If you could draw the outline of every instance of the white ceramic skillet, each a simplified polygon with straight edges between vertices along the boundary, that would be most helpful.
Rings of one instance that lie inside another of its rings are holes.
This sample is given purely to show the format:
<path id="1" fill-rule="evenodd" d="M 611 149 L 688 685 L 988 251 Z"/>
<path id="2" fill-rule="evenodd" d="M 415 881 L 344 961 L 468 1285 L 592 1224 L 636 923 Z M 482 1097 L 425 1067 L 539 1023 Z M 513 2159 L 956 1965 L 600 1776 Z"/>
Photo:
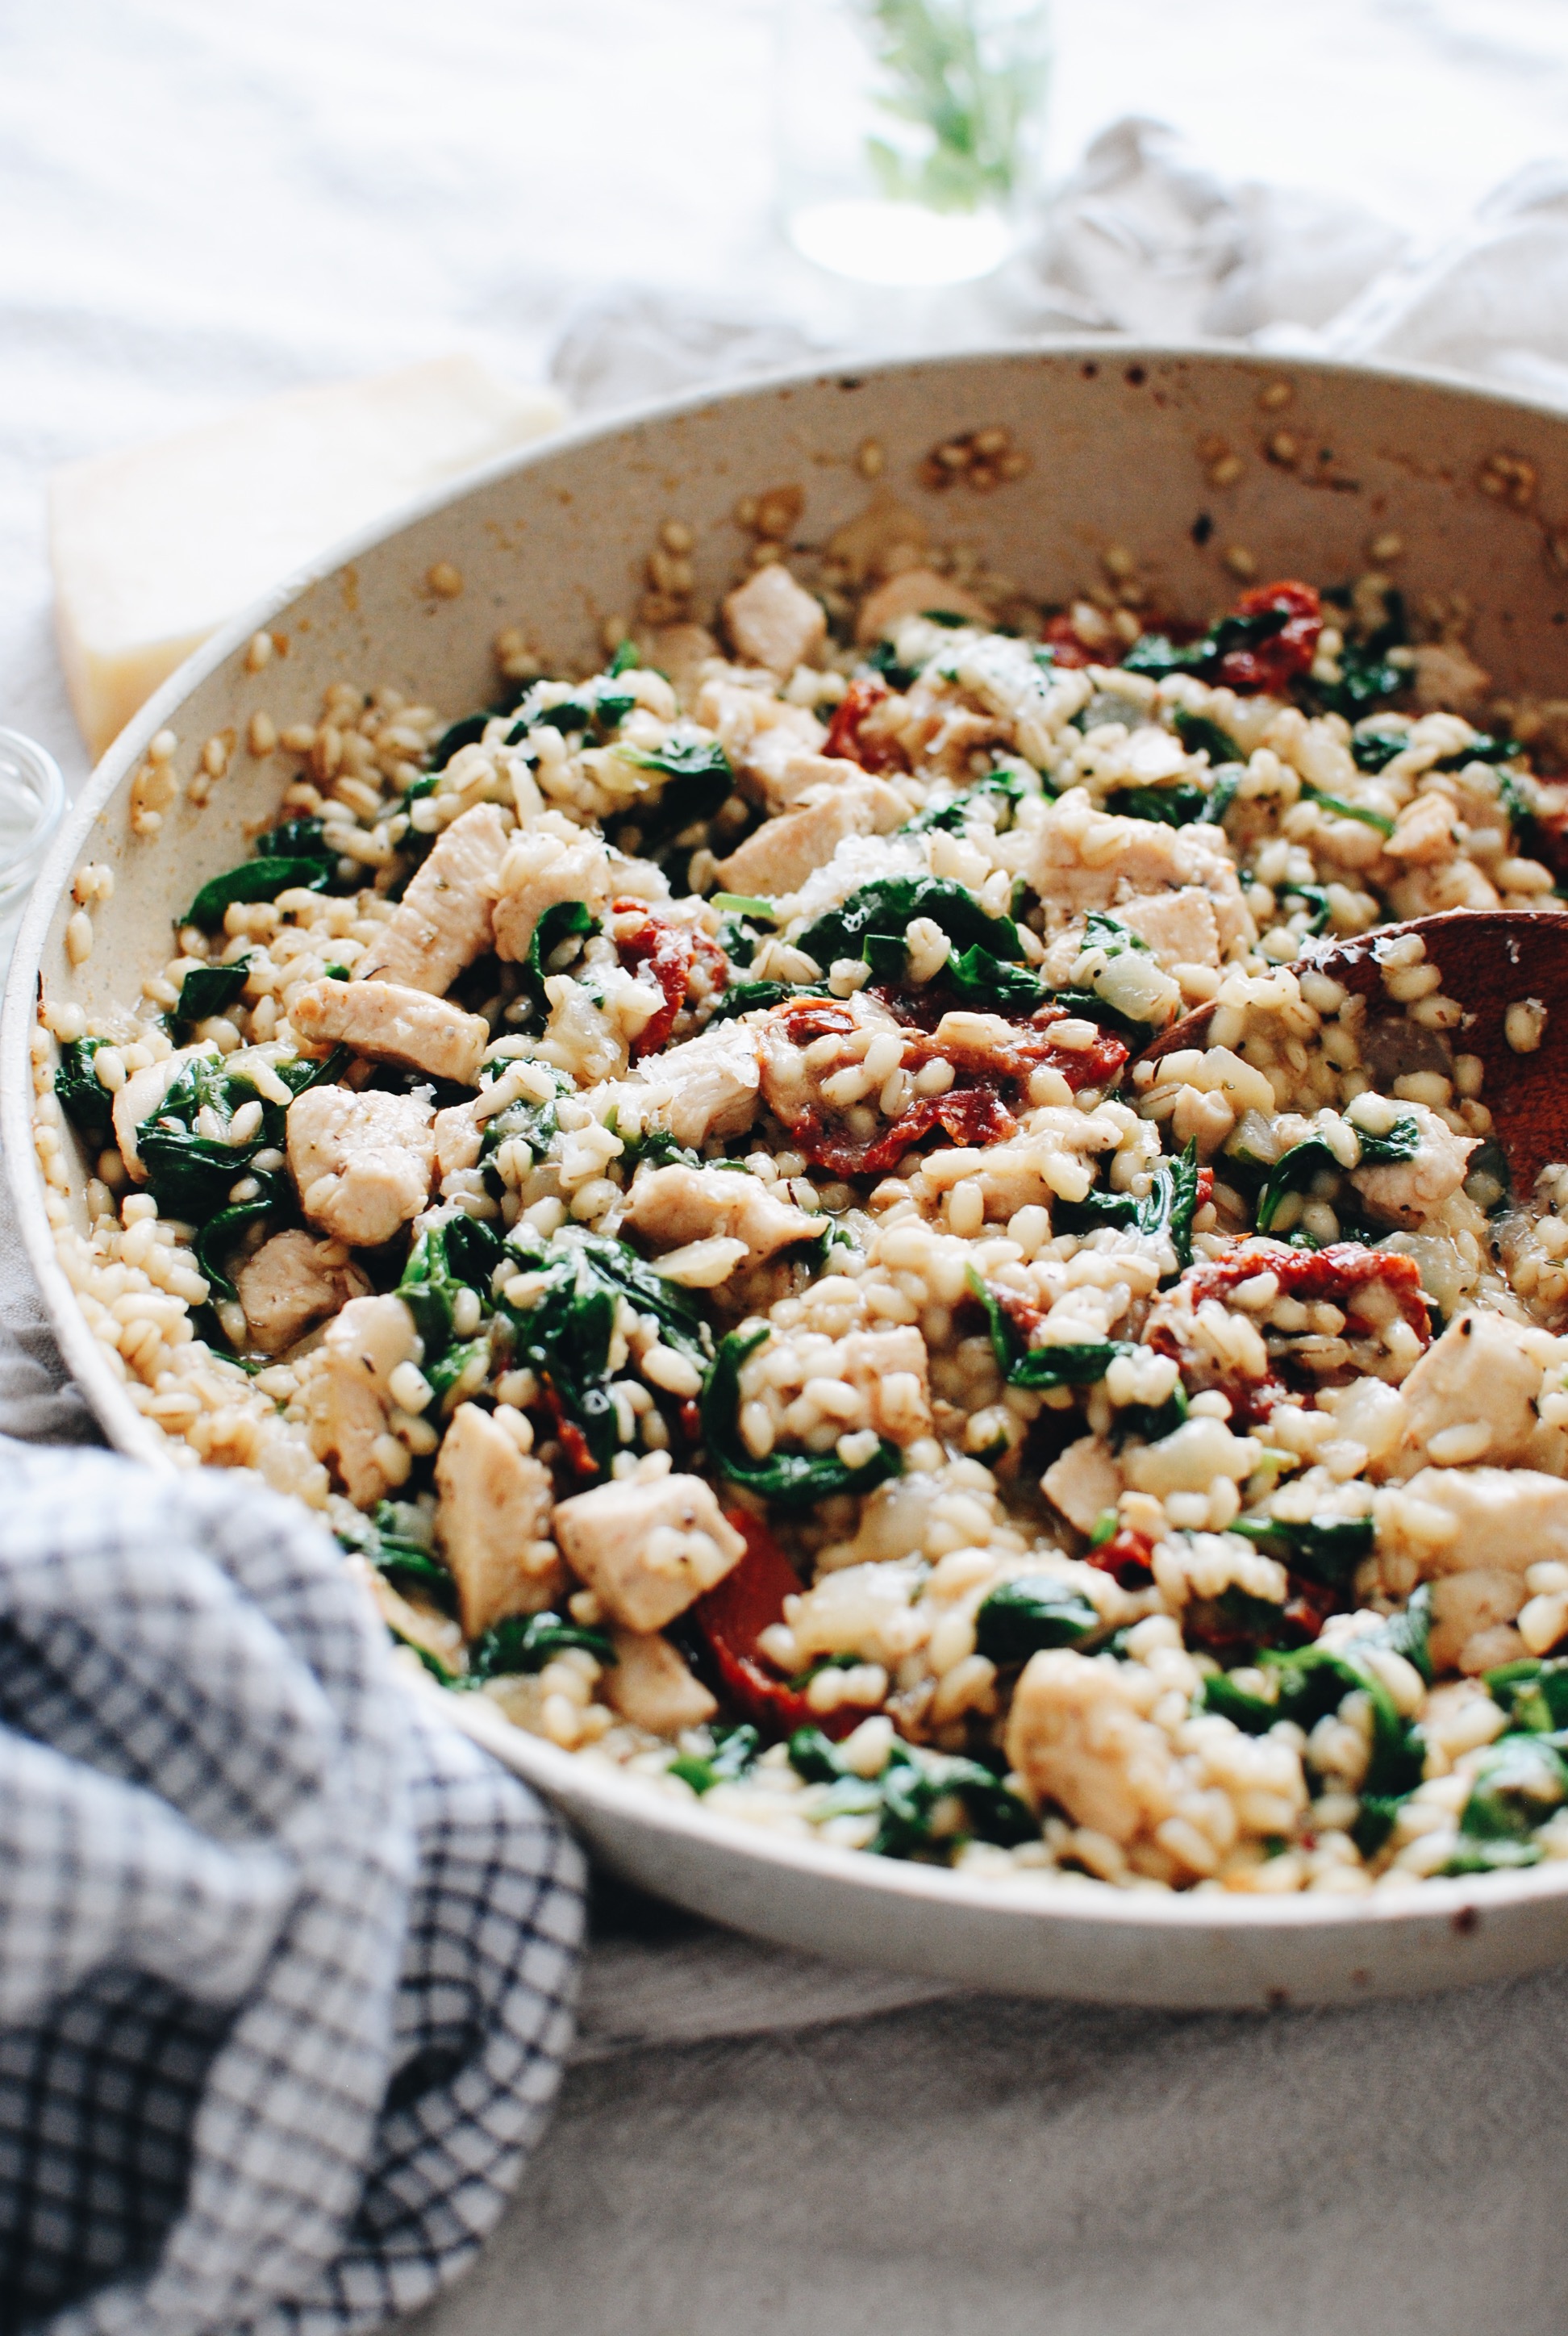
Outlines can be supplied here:
<path id="1" fill-rule="evenodd" d="M 22 925 L 0 1028 L 0 1131 L 23 1234 L 63 1351 L 112 1444 L 143 1462 L 169 1465 L 159 1433 L 133 1409 L 104 1361 L 54 1260 L 30 1141 L 27 1056 L 37 987 L 90 1007 L 138 998 L 142 972 L 168 957 L 170 914 L 271 820 L 284 764 L 239 753 L 204 810 L 181 800 L 151 842 L 130 834 L 128 786 L 155 731 L 172 728 L 183 779 L 213 734 L 239 735 L 258 708 L 280 724 L 315 718 L 329 682 L 388 683 L 456 716 L 492 696 L 492 637 L 518 624 L 553 666 L 597 667 L 604 618 L 636 608 L 645 558 L 667 518 L 696 530 L 699 597 L 725 589 L 745 542 L 730 516 L 737 498 L 780 485 L 803 491 L 800 541 L 819 542 L 869 499 L 855 455 L 868 438 L 886 450 L 881 485 L 923 514 L 936 540 L 969 540 L 1033 593 L 1061 599 L 1094 576 L 1107 544 L 1131 546 L 1165 602 L 1201 618 L 1235 595 L 1227 550 L 1249 550 L 1259 575 L 1331 582 L 1364 569 L 1368 540 L 1393 529 L 1406 546 L 1398 577 L 1410 593 L 1462 593 L 1476 611 L 1471 647 L 1499 686 L 1568 696 L 1568 418 L 1446 381 L 1210 351 L 1172 353 L 1099 341 L 796 375 L 579 430 L 473 476 L 295 577 L 190 658 L 116 741 L 68 818 Z M 451 1710 L 564 1809 L 613 1869 L 705 1914 L 785 1943 L 986 1988 L 1178 2008 L 1349 2001 L 1517 1974 L 1568 1956 L 1568 1865 L 1440 1883 L 1364 1900 L 1121 1894 L 1095 1885 L 1005 1885 L 791 1840 L 716 1818 L 511 1728 L 472 1698 L 449 1698 Z M 1002 423 L 1031 459 L 1027 475 L 983 497 L 959 483 L 940 495 L 917 484 L 919 462 L 939 441 Z M 109 863 L 118 882 L 89 961 L 73 974 L 63 949 L 72 871 L 87 859 Z M 247 670 L 246 644 L 265 625 L 287 648 L 260 674 Z M 461 597 L 436 598 L 424 580 L 438 561 L 461 571 Z M 1243 458 L 1239 479 L 1217 488 L 1209 475 L 1228 452 Z M 1498 453 L 1531 466 L 1499 476 Z"/>

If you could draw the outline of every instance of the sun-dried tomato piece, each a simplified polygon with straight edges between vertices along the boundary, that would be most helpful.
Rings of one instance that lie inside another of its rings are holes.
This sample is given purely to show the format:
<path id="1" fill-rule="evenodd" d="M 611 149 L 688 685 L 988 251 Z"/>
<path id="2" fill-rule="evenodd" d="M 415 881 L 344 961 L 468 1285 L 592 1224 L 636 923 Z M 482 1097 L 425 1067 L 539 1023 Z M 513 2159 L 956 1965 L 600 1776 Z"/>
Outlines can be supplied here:
<path id="1" fill-rule="evenodd" d="M 1006 1140 L 1017 1133 L 1017 1121 L 992 1089 L 977 1085 L 956 1085 L 940 1096 L 921 1098 L 870 1144 L 858 1144 L 833 1134 L 823 1114 L 813 1109 L 789 1128 L 793 1144 L 812 1162 L 842 1177 L 886 1173 L 917 1143 L 939 1126 L 958 1144 L 982 1146 Z"/>
<path id="2" fill-rule="evenodd" d="M 1301 1644 L 1315 1642 L 1329 1615 L 1345 1605 L 1343 1592 L 1329 1585 L 1311 1582 L 1293 1573 L 1290 1577 L 1290 1593 L 1282 1611 L 1282 1621 L 1290 1636 Z"/>
<path id="3" fill-rule="evenodd" d="M 872 676 L 853 680 L 834 712 L 823 748 L 824 755 L 852 760 L 870 774 L 891 768 L 907 769 L 907 760 L 896 739 L 874 727 L 866 735 L 867 720 L 890 695 L 886 684 Z"/>
<path id="4" fill-rule="evenodd" d="M 1084 668 L 1093 664 L 1105 662 L 1107 652 L 1092 647 L 1079 636 L 1069 615 L 1062 613 L 1047 618 L 1042 629 L 1042 640 L 1052 649 L 1055 664 L 1064 669 Z"/>
<path id="5" fill-rule="evenodd" d="M 1243 1281 L 1267 1271 L 1278 1277 L 1281 1294 L 1305 1302 L 1329 1302 L 1349 1311 L 1357 1292 L 1378 1281 L 1385 1286 L 1402 1316 L 1425 1347 L 1430 1339 L 1430 1315 L 1415 1259 L 1348 1241 L 1329 1245 L 1313 1253 L 1253 1236 L 1239 1242 L 1221 1258 L 1193 1267 L 1182 1279 L 1195 1306 L 1209 1297 L 1223 1297 Z"/>
<path id="6" fill-rule="evenodd" d="M 957 1068 L 987 1081 L 1013 1080 L 1025 1084 L 1032 1071 L 1044 1065 L 1058 1070 L 1075 1094 L 1086 1086 L 1109 1086 L 1118 1079 L 1129 1056 L 1122 1040 L 1101 1032 L 1087 1049 L 1061 1047 L 1051 1036 L 1052 1025 L 1066 1018 L 1063 1008 L 1048 1004 L 1036 1010 L 1027 1022 L 1015 1025 L 1004 1039 L 989 1027 L 971 1044 L 952 1027 L 938 1038 L 942 1024 L 906 1042 L 905 1066 L 913 1070 L 930 1061 L 948 1060 Z M 987 1025 L 1003 1017 L 983 1017 Z"/>
<path id="7" fill-rule="evenodd" d="M 599 1474 L 599 1465 L 580 1427 L 568 1416 L 559 1395 L 547 1378 L 541 1388 L 544 1402 L 550 1415 L 562 1454 L 576 1475 L 592 1478 Z"/>
<path id="8" fill-rule="evenodd" d="M 1279 614 L 1282 619 L 1278 629 L 1249 646 L 1230 650 L 1219 659 L 1216 679 L 1233 689 L 1282 692 L 1291 680 L 1310 670 L 1323 624 L 1320 595 L 1311 586 L 1287 579 L 1251 589 L 1241 597 L 1234 614 L 1245 619 Z"/>
<path id="9" fill-rule="evenodd" d="M 1123 1589 L 1130 1591 L 1147 1587 L 1153 1580 L 1152 1559 L 1154 1543 L 1146 1535 L 1124 1526 L 1113 1537 L 1086 1552 L 1086 1562 L 1112 1575 Z"/>
<path id="10" fill-rule="evenodd" d="M 1037 1059 L 1058 1071 L 1075 1095 L 1088 1087 L 1109 1088 L 1118 1081 L 1128 1059 L 1129 1049 L 1121 1040 L 1103 1032 L 1087 1049 L 1068 1049 L 1049 1044 Z"/>
<path id="11" fill-rule="evenodd" d="M 744 1536 L 747 1549 L 735 1568 L 692 1606 L 692 1618 L 713 1659 L 726 1699 L 735 1711 L 776 1740 L 802 1726 L 816 1725 L 831 1737 L 845 1736 L 865 1715 L 857 1708 L 821 1715 L 808 1702 L 804 1694 L 771 1672 L 757 1648 L 762 1631 L 784 1619 L 784 1600 L 802 1591 L 801 1582 L 767 1525 L 744 1510 L 726 1511 L 726 1521 Z"/>
<path id="12" fill-rule="evenodd" d="M 772 1017 L 792 1044 L 803 1049 L 821 1037 L 852 1036 L 861 1026 L 852 1007 L 831 998 L 811 998 L 785 1001 L 773 1009 Z"/>
<path id="13" fill-rule="evenodd" d="M 637 1061 L 662 1048 L 668 1039 L 677 1017 L 687 1001 L 692 970 L 700 959 L 707 962 L 710 988 L 720 990 L 728 983 L 729 966 L 724 951 L 706 934 L 671 923 L 653 914 L 637 899 L 620 899 L 612 903 L 612 914 L 618 919 L 638 913 L 643 921 L 636 929 L 617 938 L 617 951 L 624 966 L 647 966 L 661 992 L 664 1002 L 631 1043 L 631 1058 Z"/>

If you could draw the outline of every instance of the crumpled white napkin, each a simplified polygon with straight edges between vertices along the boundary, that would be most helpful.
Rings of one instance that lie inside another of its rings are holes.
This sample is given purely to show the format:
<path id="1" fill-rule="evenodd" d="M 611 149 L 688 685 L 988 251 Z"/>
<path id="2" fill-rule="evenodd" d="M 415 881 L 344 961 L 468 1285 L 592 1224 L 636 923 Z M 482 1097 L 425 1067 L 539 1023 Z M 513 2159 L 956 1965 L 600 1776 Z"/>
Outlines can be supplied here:
<path id="1" fill-rule="evenodd" d="M 1370 279 L 1358 298 L 1324 326 L 1320 344 L 1328 354 L 1375 362 L 1386 359 L 1466 372 L 1535 397 L 1568 405 L 1568 157 L 1530 162 L 1486 198 L 1464 234 Z"/>
<path id="2" fill-rule="evenodd" d="M 1104 329 L 1179 342 L 1211 336 L 1251 340 L 1266 350 L 1443 367 L 1568 405 L 1568 158 L 1531 162 L 1487 198 L 1462 234 L 1424 246 L 1359 204 L 1319 190 L 1223 179 L 1167 123 L 1135 115 L 1105 129 L 1045 205 L 1017 256 L 985 288 L 961 288 L 975 336 L 1038 337 Z M 841 359 L 853 351 L 852 337 L 832 350 L 786 319 L 629 290 L 602 294 L 570 322 L 551 363 L 554 382 L 583 411 L 623 406 L 680 388 L 733 381 L 818 355 Z M 940 314 L 929 299 L 910 326 L 917 338 Z"/>
<path id="3" fill-rule="evenodd" d="M 1313 328 L 1325 325 L 1377 274 L 1400 257 L 1407 239 L 1359 206 L 1332 195 L 1255 182 L 1229 184 L 1213 172 L 1168 124 L 1132 116 L 1113 124 L 1094 140 L 1049 204 L 1027 258 L 1046 288 L 1064 288 L 1083 304 L 1086 321 L 1155 338 L 1184 340 L 1204 334 L 1241 337 L 1280 321 Z"/>

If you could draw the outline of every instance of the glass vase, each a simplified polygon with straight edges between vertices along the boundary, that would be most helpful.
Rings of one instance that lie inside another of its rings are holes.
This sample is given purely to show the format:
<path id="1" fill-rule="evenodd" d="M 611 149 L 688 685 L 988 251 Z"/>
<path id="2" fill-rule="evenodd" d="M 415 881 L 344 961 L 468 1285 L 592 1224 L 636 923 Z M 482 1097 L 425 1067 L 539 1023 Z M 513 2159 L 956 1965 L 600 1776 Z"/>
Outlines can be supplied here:
<path id="1" fill-rule="evenodd" d="M 53 756 L 33 740 L 7 728 L 0 728 L 0 973 L 9 960 L 21 913 L 46 850 L 63 813 L 66 798 L 63 776 Z"/>
<path id="2" fill-rule="evenodd" d="M 807 259 L 840 277 L 890 287 L 935 287 L 982 278 L 1008 258 L 1038 179 L 1050 58 L 1048 0 L 779 0 L 779 49 L 775 99 L 784 228 L 789 242 Z"/>

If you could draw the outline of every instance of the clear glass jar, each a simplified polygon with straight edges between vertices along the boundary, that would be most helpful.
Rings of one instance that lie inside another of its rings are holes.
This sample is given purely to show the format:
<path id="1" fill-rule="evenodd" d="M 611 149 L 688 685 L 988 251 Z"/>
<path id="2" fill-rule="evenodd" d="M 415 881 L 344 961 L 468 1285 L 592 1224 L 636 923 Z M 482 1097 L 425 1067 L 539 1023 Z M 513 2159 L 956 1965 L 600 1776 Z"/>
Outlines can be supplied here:
<path id="1" fill-rule="evenodd" d="M 1038 183 L 1050 56 L 1049 0 L 780 0 L 775 103 L 784 232 L 798 253 L 835 275 L 882 286 L 932 287 L 972 280 L 991 273 L 1013 249 L 1023 211 Z"/>
<path id="2" fill-rule="evenodd" d="M 0 968 L 8 962 L 21 914 L 44 856 L 62 817 L 67 797 L 58 764 L 43 747 L 18 733 L 0 727 Z"/>

